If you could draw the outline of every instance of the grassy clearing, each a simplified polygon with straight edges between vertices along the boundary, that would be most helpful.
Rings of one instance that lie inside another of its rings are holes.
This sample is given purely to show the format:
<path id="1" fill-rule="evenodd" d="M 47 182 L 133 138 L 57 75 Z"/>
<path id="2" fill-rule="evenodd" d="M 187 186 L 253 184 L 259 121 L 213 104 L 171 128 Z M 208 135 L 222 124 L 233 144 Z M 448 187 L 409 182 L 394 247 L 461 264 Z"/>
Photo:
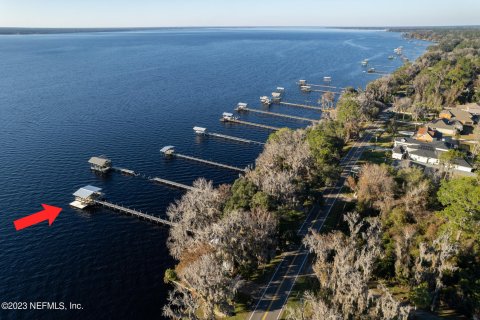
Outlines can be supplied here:
<path id="1" fill-rule="evenodd" d="M 418 125 L 407 123 L 403 123 L 397 122 L 397 130 L 400 131 L 416 131 L 416 130 L 418 127 Z"/>
<path id="2" fill-rule="evenodd" d="M 372 148 L 363 152 L 362 156 L 358 160 L 357 164 L 361 165 L 367 163 L 372 163 L 379 164 L 384 163 L 391 164 L 391 158 L 390 151 L 386 151 L 386 149 L 392 149 L 393 145 L 394 136 L 390 133 L 385 131 L 380 134 L 376 136 L 371 140 L 371 144 Z"/>
<path id="3" fill-rule="evenodd" d="M 381 135 L 376 138 L 372 139 L 372 141 L 375 145 L 376 146 L 384 148 L 392 148 L 393 146 L 393 139 L 394 139 L 393 135 L 387 132 L 383 132 Z"/>
<path id="4" fill-rule="evenodd" d="M 391 162 L 391 158 L 389 152 L 390 151 L 375 150 L 371 149 L 373 150 L 369 150 L 365 151 L 359 159 L 357 163 L 359 165 L 361 165 L 367 163 L 381 164 L 384 163 L 390 164 Z"/>

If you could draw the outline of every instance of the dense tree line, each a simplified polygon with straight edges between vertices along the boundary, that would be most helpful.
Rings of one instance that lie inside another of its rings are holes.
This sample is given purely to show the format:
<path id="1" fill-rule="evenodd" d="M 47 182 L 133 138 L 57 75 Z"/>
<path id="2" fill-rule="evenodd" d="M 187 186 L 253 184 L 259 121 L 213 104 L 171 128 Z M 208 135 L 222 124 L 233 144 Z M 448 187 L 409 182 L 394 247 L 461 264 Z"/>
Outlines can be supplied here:
<path id="1" fill-rule="evenodd" d="M 405 37 L 426 40 L 435 42 L 422 57 L 411 63 L 406 64 L 392 74 L 370 83 L 366 90 L 371 92 L 382 101 L 386 103 L 394 103 L 402 111 L 412 112 L 416 117 L 421 117 L 429 113 L 438 112 L 446 106 L 480 101 L 480 29 L 466 29 L 450 30 L 436 29 L 434 30 L 425 30 L 409 31 L 405 33 Z"/>
<path id="2" fill-rule="evenodd" d="M 306 294 L 302 313 L 303 319 L 407 319 L 413 315 L 413 307 L 435 312 L 441 306 L 447 306 L 469 316 L 480 316 L 480 204 L 480 178 L 458 178 L 434 181 L 419 169 L 414 167 L 396 170 L 386 165 L 365 164 L 355 182 L 349 183 L 357 198 L 356 212 L 345 214 L 346 232 L 336 231 L 329 234 L 311 233 L 304 242 L 316 256 L 314 270 L 321 287 L 319 292 Z M 395 297 L 389 292 L 395 287 L 404 293 L 403 297 Z M 290 311 L 290 319 L 299 319 L 300 309 Z"/>

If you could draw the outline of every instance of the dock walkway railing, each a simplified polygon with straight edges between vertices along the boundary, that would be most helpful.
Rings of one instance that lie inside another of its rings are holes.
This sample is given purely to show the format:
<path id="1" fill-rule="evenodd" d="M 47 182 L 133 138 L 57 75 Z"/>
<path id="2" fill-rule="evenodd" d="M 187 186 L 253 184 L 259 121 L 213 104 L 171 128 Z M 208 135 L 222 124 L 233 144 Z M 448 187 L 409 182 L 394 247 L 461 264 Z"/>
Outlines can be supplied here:
<path id="1" fill-rule="evenodd" d="M 241 172 L 245 173 L 246 169 L 228 165 L 212 161 L 202 159 L 190 156 L 177 153 L 174 153 L 174 156 L 185 159 L 189 160 L 203 163 L 223 168 Z"/>
<path id="2" fill-rule="evenodd" d="M 241 138 L 236 137 L 227 135 L 209 132 L 210 133 L 205 133 L 205 135 L 210 136 L 216 137 L 239 142 L 246 143 L 262 145 L 266 144 L 265 143 L 257 141 Z"/>
<path id="3" fill-rule="evenodd" d="M 180 183 L 157 177 L 155 177 L 150 179 L 150 181 L 152 181 L 167 185 L 168 186 L 174 187 L 187 190 L 192 190 L 196 189 L 192 186 L 187 185 Z"/>
<path id="4" fill-rule="evenodd" d="M 274 131 L 277 131 L 281 129 L 278 127 L 270 126 L 257 123 L 249 122 L 237 119 L 221 119 L 222 121 L 227 122 L 236 123 L 245 125 L 250 126 L 257 127 Z"/>
<path id="5" fill-rule="evenodd" d="M 158 217 L 139 211 L 123 206 L 112 203 L 105 201 L 99 200 L 95 200 L 95 204 L 100 205 L 106 208 L 139 218 L 154 223 L 166 225 L 170 226 L 174 226 L 175 224 L 165 219 Z"/>
<path id="6" fill-rule="evenodd" d="M 313 123 L 318 123 L 320 120 L 290 115 L 278 113 L 267 111 L 255 109 L 247 108 L 248 107 L 244 107 L 242 108 L 236 108 L 237 113 L 238 112 L 251 112 L 272 116 L 279 117 L 296 120 L 303 121 L 305 121 Z"/>
<path id="7" fill-rule="evenodd" d="M 320 107 L 318 107 L 302 104 L 297 103 L 283 102 L 283 101 L 278 103 L 281 105 L 296 107 L 304 108 L 314 110 L 320 111 L 324 110 Z"/>

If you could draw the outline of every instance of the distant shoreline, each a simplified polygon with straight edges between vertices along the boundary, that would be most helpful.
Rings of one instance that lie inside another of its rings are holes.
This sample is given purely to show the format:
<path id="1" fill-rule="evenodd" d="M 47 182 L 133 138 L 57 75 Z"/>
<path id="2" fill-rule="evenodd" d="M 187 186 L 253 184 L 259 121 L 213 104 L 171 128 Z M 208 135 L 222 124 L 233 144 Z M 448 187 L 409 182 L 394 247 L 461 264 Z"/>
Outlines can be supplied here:
<path id="1" fill-rule="evenodd" d="M 179 27 L 142 27 L 120 28 L 39 28 L 17 27 L 0 27 L 0 35 L 25 35 L 58 34 L 81 33 L 119 32 L 140 31 L 163 30 L 201 29 L 260 29 L 264 28 L 279 29 L 298 29 L 302 28 L 323 29 L 363 30 L 372 30 L 394 32 L 406 32 L 416 30 L 447 29 L 476 29 L 480 28 L 480 25 L 473 26 L 424 26 L 386 27 L 359 27 L 351 26 L 347 27 L 343 26 L 288 26 L 201 26 Z"/>

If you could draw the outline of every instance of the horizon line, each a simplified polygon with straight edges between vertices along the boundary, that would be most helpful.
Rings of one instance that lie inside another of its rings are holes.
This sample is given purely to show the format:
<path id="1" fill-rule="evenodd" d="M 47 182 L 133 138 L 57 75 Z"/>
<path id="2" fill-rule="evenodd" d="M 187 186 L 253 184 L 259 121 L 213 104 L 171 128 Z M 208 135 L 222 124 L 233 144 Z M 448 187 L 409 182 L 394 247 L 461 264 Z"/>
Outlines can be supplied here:
<path id="1" fill-rule="evenodd" d="M 369 26 L 349 25 L 275 25 L 214 25 L 206 26 L 202 25 L 180 26 L 124 26 L 94 27 L 63 27 L 41 26 L 30 27 L 18 26 L 0 26 L 0 29 L 63 29 L 67 30 L 78 29 L 150 29 L 179 28 L 376 28 L 380 29 L 397 28 L 446 28 L 450 27 L 455 28 L 475 27 L 480 27 L 480 24 L 461 24 L 455 25 L 399 25 L 395 26 L 381 25 L 376 26 L 374 25 Z"/>

